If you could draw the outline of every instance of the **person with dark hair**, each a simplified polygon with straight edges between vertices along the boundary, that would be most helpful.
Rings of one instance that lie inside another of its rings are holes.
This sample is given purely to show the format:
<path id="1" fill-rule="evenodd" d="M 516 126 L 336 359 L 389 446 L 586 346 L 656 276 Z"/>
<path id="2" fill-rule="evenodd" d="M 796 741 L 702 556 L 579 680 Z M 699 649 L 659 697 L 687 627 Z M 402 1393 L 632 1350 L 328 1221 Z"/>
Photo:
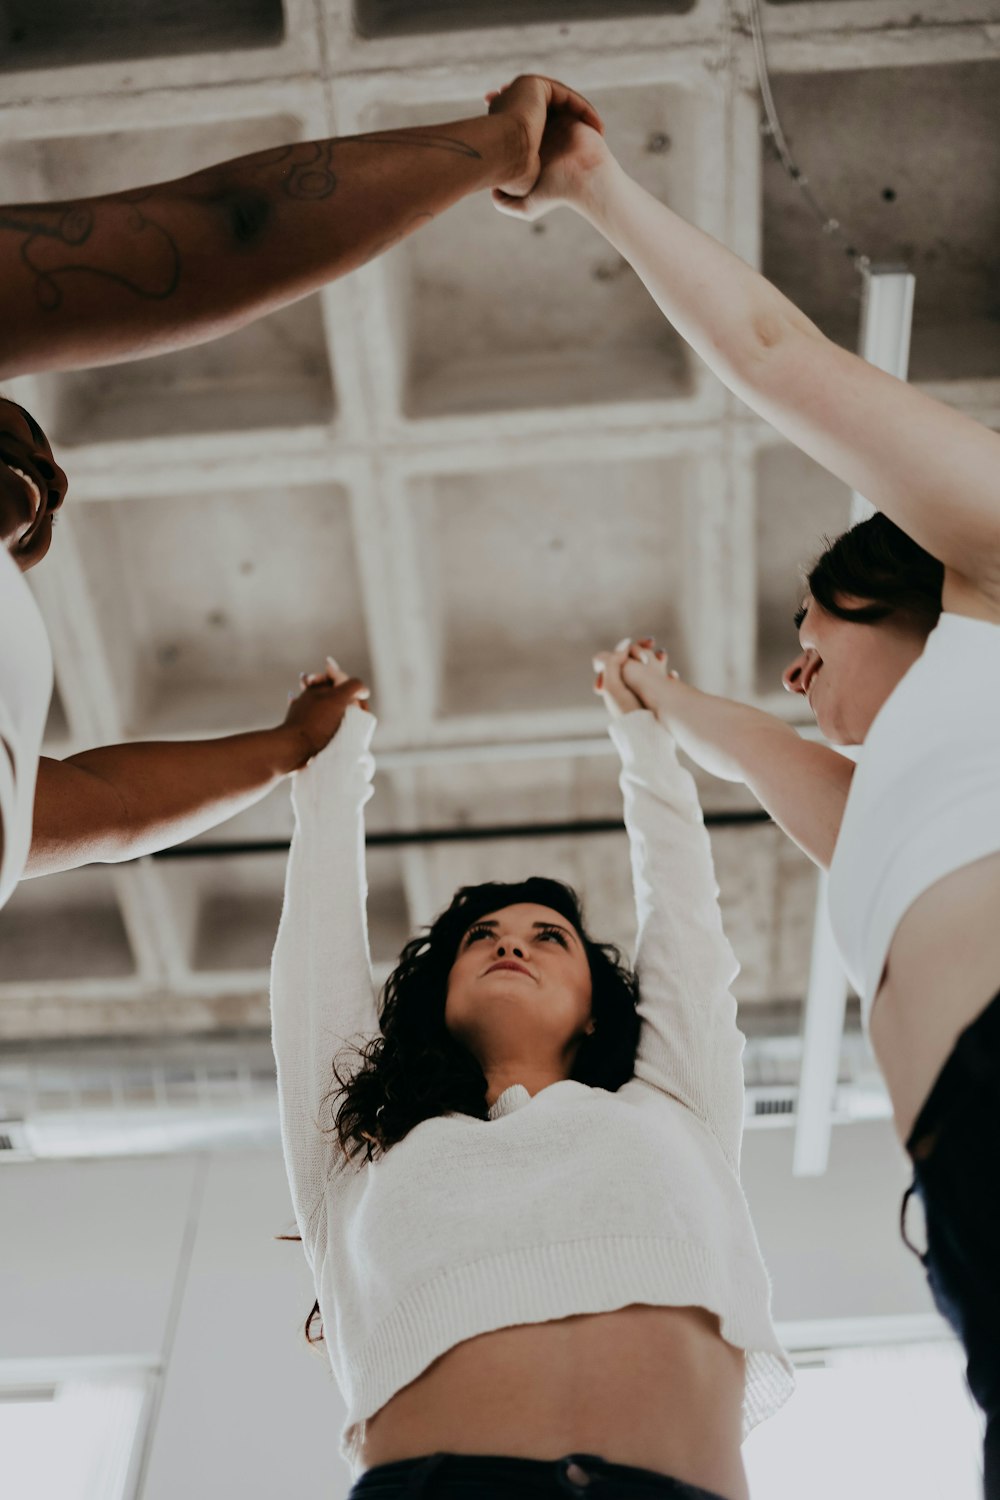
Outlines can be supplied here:
<path id="1" fill-rule="evenodd" d="M 604 690 L 619 758 L 639 926 L 634 973 L 590 934 L 574 892 L 543 877 L 462 888 L 429 929 L 408 942 L 377 1006 L 367 940 L 363 810 L 371 793 L 373 717 L 350 708 L 329 747 L 293 780 L 295 827 L 272 973 L 272 1017 L 283 1147 L 298 1229 L 317 1287 L 307 1332 L 321 1319 L 328 1355 L 348 1409 L 340 1448 L 356 1474 L 351 1500 L 456 1492 L 471 1500 L 582 1493 L 591 1482 L 604 1495 L 747 1500 L 741 1438 L 790 1394 L 792 1373 L 770 1320 L 770 1289 L 738 1176 L 744 1107 L 742 1046 L 731 987 L 738 968 L 722 929 L 711 853 L 692 777 L 678 765 L 671 737 L 617 676 Z M 338 687 L 347 675 L 331 667 L 326 681 Z"/>
<path id="2" fill-rule="evenodd" d="M 664 313 L 727 386 L 796 445 L 873 503 L 877 513 L 834 541 L 811 571 L 796 621 L 800 650 L 784 673 L 785 688 L 805 698 L 831 744 L 860 746 L 857 766 L 829 745 L 807 742 L 775 717 L 699 692 L 674 678 L 648 641 L 600 658 L 597 669 L 617 674 L 698 762 L 720 776 L 745 782 L 781 826 L 829 875 L 832 924 L 884 1074 L 899 1132 L 914 1163 L 913 1191 L 927 1210 L 927 1249 L 921 1254 L 935 1302 L 966 1346 L 970 1387 L 986 1415 L 985 1481 L 988 1500 L 1000 1499 L 1000 994 L 1000 435 L 833 344 L 771 284 L 722 246 L 652 198 L 623 172 L 600 135 L 576 122 L 551 133 L 539 182 L 525 199 L 494 193 L 498 209 L 530 220 L 564 202 L 599 229 L 637 271 Z"/>
<path id="3" fill-rule="evenodd" d="M 602 129 L 598 115 L 583 97 L 555 80 L 533 75 L 516 79 L 502 105 L 481 118 L 281 146 L 202 169 L 184 178 L 69 202 L 0 207 L 0 376 L 105 365 L 212 340 L 319 288 L 373 258 L 474 191 L 500 184 L 509 192 L 527 191 L 540 170 L 540 144 L 549 119 L 568 113 Z M 323 687 L 298 697 L 280 726 L 223 739 L 100 747 L 62 760 L 38 757 L 52 689 L 52 660 L 42 619 L 21 574 L 45 558 L 68 484 L 42 428 L 23 407 L 0 394 L 0 907 L 24 874 L 40 875 L 94 861 L 121 861 L 187 839 L 251 805 L 326 744 L 356 691 Z"/>

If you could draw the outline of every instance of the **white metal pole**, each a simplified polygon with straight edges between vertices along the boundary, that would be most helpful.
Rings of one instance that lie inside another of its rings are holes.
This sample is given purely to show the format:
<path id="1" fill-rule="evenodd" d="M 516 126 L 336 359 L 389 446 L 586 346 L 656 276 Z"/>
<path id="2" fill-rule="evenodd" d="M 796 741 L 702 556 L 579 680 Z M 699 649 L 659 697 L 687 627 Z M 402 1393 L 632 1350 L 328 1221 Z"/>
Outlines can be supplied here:
<path id="1" fill-rule="evenodd" d="M 833 1106 L 837 1082 L 848 986 L 833 937 L 827 907 L 827 880 L 824 873 L 819 879 L 810 973 L 803 1022 L 803 1050 L 792 1169 L 796 1176 L 824 1174 L 828 1164 Z M 858 354 L 870 363 L 901 379 L 907 379 L 915 284 L 913 274 L 894 266 L 872 266 L 865 275 Z M 866 498 L 854 491 L 851 510 L 852 523 L 867 518 L 875 510 Z"/>

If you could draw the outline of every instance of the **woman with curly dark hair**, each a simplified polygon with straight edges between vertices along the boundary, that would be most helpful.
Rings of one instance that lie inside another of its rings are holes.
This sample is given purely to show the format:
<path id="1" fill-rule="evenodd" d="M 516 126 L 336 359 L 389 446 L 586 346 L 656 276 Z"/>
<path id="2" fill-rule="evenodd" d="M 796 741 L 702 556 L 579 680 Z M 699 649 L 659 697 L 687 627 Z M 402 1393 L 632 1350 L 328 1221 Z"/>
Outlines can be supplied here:
<path id="1" fill-rule="evenodd" d="M 296 826 L 273 968 L 273 1028 L 284 1150 L 299 1231 L 312 1269 L 328 1355 L 348 1408 L 340 1449 L 355 1470 L 354 1500 L 441 1493 L 486 1500 L 524 1494 L 582 1494 L 748 1500 L 740 1441 L 790 1393 L 792 1372 L 770 1322 L 770 1289 L 737 1173 L 743 1120 L 742 1037 L 730 988 L 738 968 L 722 930 L 709 845 L 692 779 L 678 764 L 670 736 L 612 671 L 599 684 L 611 713 L 632 854 L 639 932 L 634 976 L 611 948 L 590 938 L 575 893 L 548 879 L 464 887 L 426 933 L 409 942 L 376 1007 L 366 932 L 363 811 L 372 777 L 372 715 L 352 706 L 331 743 L 295 781 Z M 335 667 L 315 687 L 348 681 Z"/>

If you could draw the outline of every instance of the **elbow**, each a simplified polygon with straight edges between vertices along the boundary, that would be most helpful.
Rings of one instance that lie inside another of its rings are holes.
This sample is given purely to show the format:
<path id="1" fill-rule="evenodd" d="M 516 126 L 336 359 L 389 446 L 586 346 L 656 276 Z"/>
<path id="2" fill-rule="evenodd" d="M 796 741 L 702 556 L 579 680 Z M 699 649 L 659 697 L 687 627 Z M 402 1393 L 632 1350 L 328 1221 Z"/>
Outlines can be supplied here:
<path id="1" fill-rule="evenodd" d="M 241 249 L 253 249 L 264 239 L 272 221 L 274 206 L 269 195 L 259 190 L 240 186 L 226 186 L 215 198 L 215 207 L 222 216 L 227 236 L 232 244 Z"/>
<path id="2" fill-rule="evenodd" d="M 799 345 L 803 338 L 825 341 L 825 335 L 803 314 L 779 294 L 754 308 L 748 321 L 747 334 L 733 360 L 736 379 L 759 390 L 771 378 L 770 371 L 779 368 L 788 348 Z"/>

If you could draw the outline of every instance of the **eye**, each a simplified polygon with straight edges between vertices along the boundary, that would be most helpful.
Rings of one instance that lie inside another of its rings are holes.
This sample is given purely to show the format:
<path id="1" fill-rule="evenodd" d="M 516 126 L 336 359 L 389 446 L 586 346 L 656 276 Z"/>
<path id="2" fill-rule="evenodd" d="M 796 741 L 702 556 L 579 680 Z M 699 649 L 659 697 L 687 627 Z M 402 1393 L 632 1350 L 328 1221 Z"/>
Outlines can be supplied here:
<path id="1" fill-rule="evenodd" d="M 539 934 L 539 939 L 552 938 L 564 948 L 568 950 L 569 945 L 565 935 L 559 928 L 548 928 L 540 930 Z"/>
<path id="2" fill-rule="evenodd" d="M 798 608 L 795 612 L 793 619 L 794 626 L 797 631 L 800 628 L 805 618 L 808 609 L 803 605 Z"/>
<path id="3" fill-rule="evenodd" d="M 479 925 L 471 927 L 465 936 L 465 944 L 467 946 L 484 936 L 488 937 L 492 936 L 492 929 L 483 925 Z"/>

